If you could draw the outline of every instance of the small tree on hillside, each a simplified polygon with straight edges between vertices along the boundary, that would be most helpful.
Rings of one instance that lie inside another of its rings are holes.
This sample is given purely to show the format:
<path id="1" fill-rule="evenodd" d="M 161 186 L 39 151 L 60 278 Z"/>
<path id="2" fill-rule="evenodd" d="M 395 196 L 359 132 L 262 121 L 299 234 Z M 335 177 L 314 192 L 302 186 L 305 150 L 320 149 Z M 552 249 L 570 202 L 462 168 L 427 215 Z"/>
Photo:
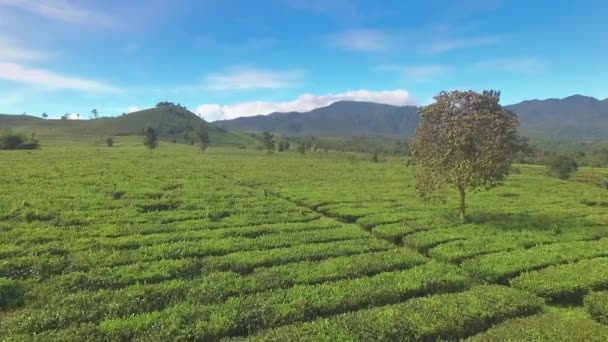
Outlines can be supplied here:
<path id="1" fill-rule="evenodd" d="M 93 119 L 97 119 L 99 117 L 98 112 L 98 110 L 96 109 L 92 109 L 91 111 L 92 117 Z"/>
<path id="2" fill-rule="evenodd" d="M 511 164 L 516 155 L 525 145 L 525 140 L 517 134 L 518 120 L 514 113 L 501 107 L 499 103 L 501 93 L 493 91 L 485 91 L 481 94 L 473 91 L 454 91 L 452 92 L 442 92 L 434 98 L 436 102 L 420 109 L 420 122 L 411 145 L 413 161 L 418 167 L 416 191 L 423 197 L 428 198 L 434 192 L 447 184 L 455 186 L 460 196 L 460 217 L 462 222 L 466 222 L 466 209 L 465 198 L 467 189 L 475 190 L 481 188 L 489 189 L 501 185 L 511 168 Z"/>
<path id="3" fill-rule="evenodd" d="M 143 133 L 144 137 L 143 142 L 144 146 L 145 146 L 150 149 L 150 153 L 151 152 L 158 146 L 158 138 L 157 134 L 155 130 L 152 126 L 151 124 L 147 124 L 144 129 Z"/>
<path id="4" fill-rule="evenodd" d="M 299 141 L 297 145 L 297 150 L 300 154 L 304 155 L 306 152 L 307 146 L 305 142 L 303 141 Z"/>
<path id="5" fill-rule="evenodd" d="M 106 138 L 105 141 L 107 147 L 113 147 L 114 142 L 114 138 L 111 136 L 110 136 Z"/>
<path id="6" fill-rule="evenodd" d="M 555 155 L 550 158 L 548 162 L 547 169 L 547 174 L 551 176 L 556 177 L 563 180 L 569 179 L 572 173 L 578 170 L 578 165 L 574 159 L 568 156 L 564 155 Z"/>
<path id="7" fill-rule="evenodd" d="M 207 149 L 210 144 L 210 139 L 207 127 L 205 124 L 201 123 L 195 128 L 194 135 L 195 133 L 197 143 L 201 151 L 202 152 L 203 152 Z"/>
<path id="8" fill-rule="evenodd" d="M 272 134 L 268 131 L 264 131 L 262 135 L 262 146 L 267 152 L 267 154 L 271 154 L 275 148 L 274 135 Z"/>
<path id="9" fill-rule="evenodd" d="M 45 119 L 48 118 L 48 114 L 47 113 L 43 113 L 41 116 Z"/>

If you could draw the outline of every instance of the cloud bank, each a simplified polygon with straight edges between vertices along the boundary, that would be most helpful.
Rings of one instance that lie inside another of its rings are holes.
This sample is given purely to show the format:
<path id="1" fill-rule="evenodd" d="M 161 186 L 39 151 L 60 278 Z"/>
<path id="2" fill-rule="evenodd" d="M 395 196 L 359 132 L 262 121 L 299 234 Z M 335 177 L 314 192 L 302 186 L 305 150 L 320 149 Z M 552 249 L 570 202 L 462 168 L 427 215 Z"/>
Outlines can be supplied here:
<path id="1" fill-rule="evenodd" d="M 335 94 L 326 94 L 322 95 L 304 94 L 298 96 L 295 100 L 283 102 L 277 102 L 259 101 L 238 103 L 229 105 L 209 104 L 202 104 L 195 109 L 196 113 L 202 115 L 207 121 L 213 121 L 262 114 L 268 114 L 274 112 L 290 112 L 292 111 L 303 112 L 312 110 L 316 108 L 327 106 L 335 102 L 348 100 L 353 101 L 365 101 L 381 103 L 400 106 L 417 104 L 417 100 L 406 90 L 399 89 L 397 90 L 375 91 L 365 90 L 358 90 Z"/>
<path id="2" fill-rule="evenodd" d="M 0 80 L 3 80 L 46 88 L 52 90 L 64 89 L 77 90 L 91 92 L 98 92 L 115 93 L 120 92 L 120 89 L 110 85 L 96 81 L 67 76 L 61 75 L 47 70 L 30 68 L 17 63 L 5 62 L 0 62 Z"/>

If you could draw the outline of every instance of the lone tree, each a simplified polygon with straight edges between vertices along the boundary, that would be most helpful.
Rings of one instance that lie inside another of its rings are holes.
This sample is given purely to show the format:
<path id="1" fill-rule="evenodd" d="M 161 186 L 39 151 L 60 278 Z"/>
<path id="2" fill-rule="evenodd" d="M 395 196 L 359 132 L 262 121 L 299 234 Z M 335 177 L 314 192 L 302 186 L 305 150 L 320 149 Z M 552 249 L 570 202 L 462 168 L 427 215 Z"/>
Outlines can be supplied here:
<path id="1" fill-rule="evenodd" d="M 518 120 L 516 114 L 501 107 L 499 103 L 501 93 L 492 90 L 479 93 L 472 91 L 463 91 L 442 92 L 435 97 L 435 102 L 420 109 L 420 122 L 417 128 L 415 137 L 411 143 L 413 162 L 418 167 L 416 191 L 424 198 L 428 198 L 437 190 L 446 185 L 455 186 L 460 196 L 460 220 L 466 223 L 466 209 L 465 198 L 467 189 L 474 190 L 481 188 L 488 189 L 501 185 L 504 179 L 509 173 L 511 165 L 517 153 L 526 146 L 526 140 L 517 134 Z"/>
<path id="2" fill-rule="evenodd" d="M 151 152 L 158 146 L 158 138 L 157 134 L 155 130 L 152 126 L 151 124 L 147 124 L 144 129 L 143 131 L 144 137 L 143 142 L 144 146 L 145 146 L 150 149 L 150 153 Z"/>
<path id="3" fill-rule="evenodd" d="M 547 167 L 547 173 L 549 176 L 556 177 L 560 179 L 565 180 L 569 179 L 572 173 L 578 170 L 578 165 L 574 159 L 568 156 L 564 155 L 554 155 L 549 159 Z"/>
<path id="4" fill-rule="evenodd" d="M 262 145 L 263 149 L 267 150 L 267 154 L 271 154 L 275 148 L 274 135 L 272 134 L 268 131 L 264 131 L 262 134 Z"/>
<path id="5" fill-rule="evenodd" d="M 105 142 L 107 147 L 113 147 L 114 143 L 114 138 L 112 136 L 108 136 L 107 138 L 106 136 Z"/>
<path id="6" fill-rule="evenodd" d="M 99 117 L 98 112 L 98 110 L 96 109 L 92 109 L 91 112 L 93 118 L 96 119 Z"/>
<path id="7" fill-rule="evenodd" d="M 48 114 L 47 113 L 43 113 L 42 116 L 44 119 L 48 118 Z"/>
<path id="8" fill-rule="evenodd" d="M 196 141 L 201 151 L 202 152 L 203 152 L 209 147 L 210 143 L 210 139 L 207 127 L 205 124 L 201 123 L 196 127 L 194 132 L 196 139 Z"/>

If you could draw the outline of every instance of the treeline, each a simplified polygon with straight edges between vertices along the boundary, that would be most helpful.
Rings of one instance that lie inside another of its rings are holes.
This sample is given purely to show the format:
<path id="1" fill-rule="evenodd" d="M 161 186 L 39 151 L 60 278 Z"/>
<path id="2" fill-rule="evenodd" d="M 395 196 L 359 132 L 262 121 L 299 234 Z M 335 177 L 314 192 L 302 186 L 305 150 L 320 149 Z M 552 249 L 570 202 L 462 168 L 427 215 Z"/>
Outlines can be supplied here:
<path id="1" fill-rule="evenodd" d="M 272 149 L 278 152 L 290 151 L 296 151 L 302 153 L 309 151 L 315 152 L 320 151 L 354 152 L 375 154 L 408 156 L 410 153 L 408 140 L 385 137 L 320 137 L 312 136 L 290 137 L 283 135 L 274 135 L 268 132 L 264 132 L 262 134 L 254 133 L 249 134 L 260 142 L 258 149 Z"/>
<path id="2" fill-rule="evenodd" d="M 576 162 L 577 166 L 600 167 L 604 167 L 608 166 L 608 143 L 595 143 L 591 144 L 582 144 L 577 147 L 568 146 L 532 147 L 528 153 L 520 155 L 515 162 L 519 163 L 526 164 L 549 165 L 558 157 L 566 157 Z"/>
<path id="3" fill-rule="evenodd" d="M 38 149 L 40 146 L 39 141 L 35 138 L 35 134 L 33 133 L 28 136 L 24 133 L 18 132 L 14 132 L 9 130 L 7 131 L 0 132 L 0 150 L 31 150 Z"/>

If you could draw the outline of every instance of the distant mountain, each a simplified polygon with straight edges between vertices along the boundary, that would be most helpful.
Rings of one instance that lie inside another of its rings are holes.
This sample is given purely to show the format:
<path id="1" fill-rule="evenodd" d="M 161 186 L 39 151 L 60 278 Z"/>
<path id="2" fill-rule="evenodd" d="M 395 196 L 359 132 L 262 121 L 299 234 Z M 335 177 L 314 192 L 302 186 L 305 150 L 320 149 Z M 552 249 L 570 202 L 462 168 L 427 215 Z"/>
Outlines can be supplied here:
<path id="1" fill-rule="evenodd" d="M 560 99 L 530 100 L 505 107 L 518 114 L 522 128 L 522 132 L 533 137 L 540 137 L 555 140 L 608 139 L 608 99 L 601 101 L 595 98 L 579 95 L 575 95 Z"/>
<path id="2" fill-rule="evenodd" d="M 312 135 L 319 136 L 400 136 L 413 134 L 418 122 L 417 106 L 395 106 L 368 102 L 340 101 L 325 107 L 315 109 L 309 112 L 301 113 L 296 112 L 284 113 L 274 113 L 267 115 L 261 115 L 213 122 L 219 126 L 227 129 L 241 131 L 262 131 L 266 130 L 286 134 L 290 136 Z"/>
<path id="3" fill-rule="evenodd" d="M 413 106 L 396 106 L 367 102 L 343 101 L 307 112 L 275 113 L 214 122 L 219 126 L 232 130 L 243 131 L 269 131 L 297 136 L 306 135 L 333 136 L 410 136 L 414 133 L 419 119 L 417 113 L 418 108 Z M 539 139 L 562 140 L 608 139 L 608 99 L 601 101 L 591 97 L 576 95 L 561 99 L 531 100 L 512 105 L 505 106 L 519 115 L 522 134 Z"/>
<path id="4" fill-rule="evenodd" d="M 152 108 L 115 117 L 111 117 L 88 120 L 68 120 L 46 119 L 25 115 L 0 115 L 0 129 L 11 129 L 29 132 L 35 132 L 40 138 L 87 138 L 114 135 L 112 136 L 141 135 L 144 127 L 149 122 L 161 136 L 171 136 L 175 134 L 182 137 L 183 133 L 190 132 L 199 124 L 205 121 L 185 108 L 172 105 Z M 253 139 L 243 134 L 227 131 L 209 123 L 209 129 L 212 142 L 223 142 L 238 145 L 248 145 L 253 144 Z"/>

